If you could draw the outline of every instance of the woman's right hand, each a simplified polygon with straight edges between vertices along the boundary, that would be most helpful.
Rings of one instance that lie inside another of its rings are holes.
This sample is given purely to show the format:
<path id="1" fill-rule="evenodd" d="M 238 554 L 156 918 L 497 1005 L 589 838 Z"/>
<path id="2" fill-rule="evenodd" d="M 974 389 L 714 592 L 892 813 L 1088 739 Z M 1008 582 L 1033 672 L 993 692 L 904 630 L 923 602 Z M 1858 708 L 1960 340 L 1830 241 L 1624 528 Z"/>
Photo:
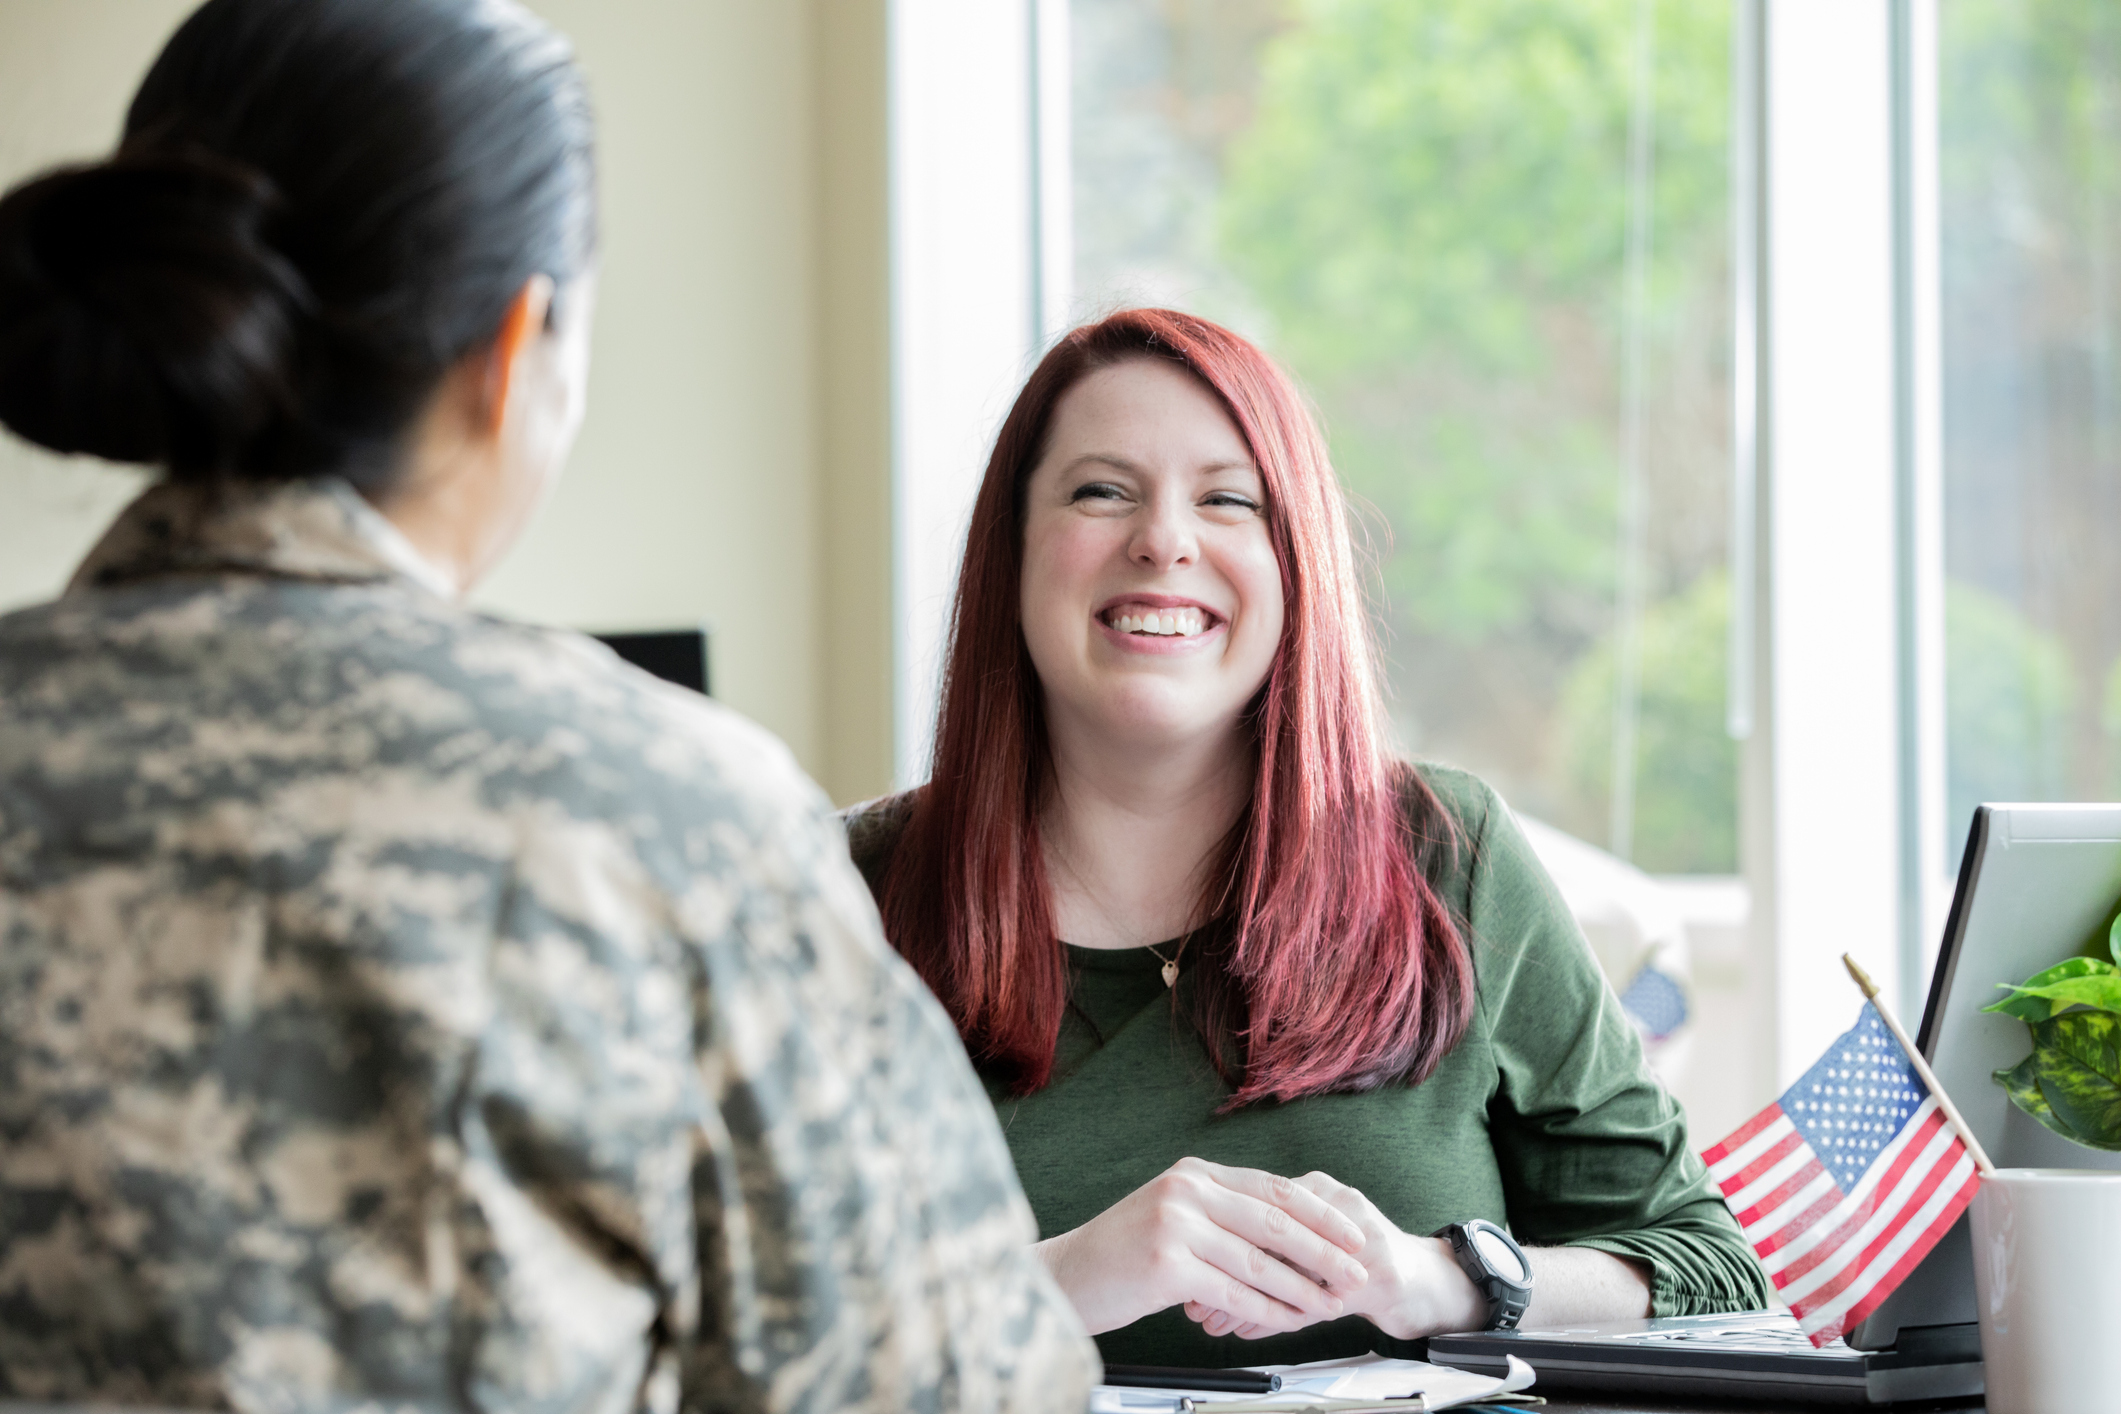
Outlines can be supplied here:
<path id="1" fill-rule="evenodd" d="M 1343 1296 L 1367 1282 L 1366 1268 L 1352 1258 L 1366 1244 L 1362 1228 L 1332 1205 L 1287 1177 L 1187 1157 L 1084 1225 L 1037 1245 L 1036 1250 L 1092 1334 L 1117 1329 L 1154 1312 L 1191 1302 L 1228 1313 L 1257 1335 L 1290 1331 L 1344 1314 Z"/>

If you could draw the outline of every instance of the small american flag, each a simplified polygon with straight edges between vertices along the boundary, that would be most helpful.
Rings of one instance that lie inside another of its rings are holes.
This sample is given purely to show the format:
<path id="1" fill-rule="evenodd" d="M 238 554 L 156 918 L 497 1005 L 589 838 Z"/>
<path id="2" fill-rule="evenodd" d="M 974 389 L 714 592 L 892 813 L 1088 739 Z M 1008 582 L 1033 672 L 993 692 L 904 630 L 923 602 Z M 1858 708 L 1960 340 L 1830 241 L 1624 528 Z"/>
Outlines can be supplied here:
<path id="1" fill-rule="evenodd" d="M 1827 1345 L 1867 1317 L 1918 1264 L 1967 1206 L 1980 1182 L 1974 1161 L 1872 1005 L 1866 1002 L 1855 1026 L 1775 1102 L 1702 1157 L 1771 1280 L 1815 1346 Z"/>

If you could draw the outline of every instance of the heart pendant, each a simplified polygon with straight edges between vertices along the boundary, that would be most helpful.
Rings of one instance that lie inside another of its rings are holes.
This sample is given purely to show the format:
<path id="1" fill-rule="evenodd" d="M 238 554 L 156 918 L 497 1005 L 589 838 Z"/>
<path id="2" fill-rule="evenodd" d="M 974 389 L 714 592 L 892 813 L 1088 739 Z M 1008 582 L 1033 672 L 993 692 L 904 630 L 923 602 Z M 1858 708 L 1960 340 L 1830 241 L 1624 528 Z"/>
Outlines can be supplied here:
<path id="1" fill-rule="evenodd" d="M 1162 978 L 1167 988 L 1174 988 L 1179 972 L 1179 965 L 1176 959 L 1163 963 L 1161 971 Z"/>

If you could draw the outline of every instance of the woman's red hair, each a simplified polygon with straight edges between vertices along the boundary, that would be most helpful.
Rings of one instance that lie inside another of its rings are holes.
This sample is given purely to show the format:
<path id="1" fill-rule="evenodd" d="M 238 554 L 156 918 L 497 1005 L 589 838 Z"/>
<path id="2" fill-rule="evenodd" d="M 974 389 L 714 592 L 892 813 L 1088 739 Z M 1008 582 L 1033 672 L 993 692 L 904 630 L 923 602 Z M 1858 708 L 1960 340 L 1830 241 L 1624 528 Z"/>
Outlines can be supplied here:
<path id="1" fill-rule="evenodd" d="M 915 792 L 879 892 L 886 932 L 948 1009 L 973 1057 L 1024 1094 L 1047 1084 L 1070 985 L 1064 950 L 1056 935 L 1038 825 L 1051 774 L 1038 681 L 1019 625 L 1023 498 L 1057 402 L 1088 373 L 1134 358 L 1176 361 L 1216 392 L 1248 445 L 1265 487 L 1267 524 L 1282 570 L 1286 626 L 1266 682 L 1250 713 L 1259 761 L 1253 796 L 1210 871 L 1201 914 L 1220 923 L 1189 969 L 1194 1018 L 1235 1092 L 1228 1106 L 1424 1079 L 1461 1037 L 1471 1015 L 1474 985 L 1467 947 L 1427 877 L 1455 838 L 1440 804 L 1411 770 L 1391 760 L 1381 739 L 1373 659 L 1342 499 L 1318 429 L 1292 382 L 1254 345 L 1213 323 L 1174 311 L 1134 309 L 1070 332 L 1040 361 L 1002 426 L 972 514 L 957 595 L 930 782 Z"/>

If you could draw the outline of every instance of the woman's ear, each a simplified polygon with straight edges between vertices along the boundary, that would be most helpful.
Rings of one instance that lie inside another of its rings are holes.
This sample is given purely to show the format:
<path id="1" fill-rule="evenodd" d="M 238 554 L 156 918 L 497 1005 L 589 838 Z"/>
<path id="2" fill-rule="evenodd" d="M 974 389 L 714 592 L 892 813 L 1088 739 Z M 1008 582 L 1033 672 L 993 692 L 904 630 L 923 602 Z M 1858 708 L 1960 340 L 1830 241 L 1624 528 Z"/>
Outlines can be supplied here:
<path id="1" fill-rule="evenodd" d="M 481 431 L 497 438 L 505 425 L 511 396 L 522 387 L 525 360 L 545 329 L 555 294 L 555 282 L 546 274 L 537 274 L 528 278 L 507 307 L 498 332 L 484 359 L 480 421 Z"/>

